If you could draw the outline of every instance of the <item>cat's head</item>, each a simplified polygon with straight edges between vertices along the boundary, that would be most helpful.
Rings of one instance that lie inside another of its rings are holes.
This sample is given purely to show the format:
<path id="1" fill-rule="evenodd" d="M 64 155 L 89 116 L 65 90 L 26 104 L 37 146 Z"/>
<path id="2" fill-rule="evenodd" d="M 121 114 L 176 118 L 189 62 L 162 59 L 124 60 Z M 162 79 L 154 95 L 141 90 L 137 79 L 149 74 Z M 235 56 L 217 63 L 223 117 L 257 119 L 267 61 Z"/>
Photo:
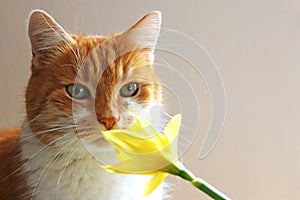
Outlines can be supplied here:
<path id="1" fill-rule="evenodd" d="M 161 87 L 151 65 L 154 61 L 154 51 L 160 31 L 161 17 L 160 12 L 154 11 L 145 16 L 127 30 L 121 33 L 108 36 L 85 36 L 69 34 L 46 12 L 40 10 L 36 10 L 31 13 L 29 20 L 28 31 L 31 44 L 33 57 L 31 67 L 32 73 L 26 92 L 26 100 L 27 120 L 32 131 L 41 142 L 54 145 L 59 138 L 81 138 L 96 144 L 101 148 L 106 144 L 101 135 L 99 129 L 127 128 L 132 122 L 129 112 L 131 111 L 147 118 L 151 108 L 161 103 Z"/>

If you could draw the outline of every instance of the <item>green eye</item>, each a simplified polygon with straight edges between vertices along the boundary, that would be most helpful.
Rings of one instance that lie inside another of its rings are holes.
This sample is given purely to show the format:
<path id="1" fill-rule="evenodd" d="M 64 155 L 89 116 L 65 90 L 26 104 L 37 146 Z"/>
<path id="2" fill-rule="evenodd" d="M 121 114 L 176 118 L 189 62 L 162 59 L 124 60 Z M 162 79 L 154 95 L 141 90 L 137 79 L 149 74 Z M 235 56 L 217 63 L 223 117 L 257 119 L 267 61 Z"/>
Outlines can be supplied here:
<path id="1" fill-rule="evenodd" d="M 74 84 L 66 86 L 66 90 L 69 95 L 73 98 L 78 99 L 85 99 L 89 97 L 90 95 L 90 93 L 88 89 L 84 86 L 80 85 L 75 85 Z"/>
<path id="2" fill-rule="evenodd" d="M 131 97 L 135 96 L 138 92 L 139 88 L 139 84 L 134 82 L 130 82 L 132 83 L 125 84 L 120 90 L 120 95 L 123 97 Z"/>

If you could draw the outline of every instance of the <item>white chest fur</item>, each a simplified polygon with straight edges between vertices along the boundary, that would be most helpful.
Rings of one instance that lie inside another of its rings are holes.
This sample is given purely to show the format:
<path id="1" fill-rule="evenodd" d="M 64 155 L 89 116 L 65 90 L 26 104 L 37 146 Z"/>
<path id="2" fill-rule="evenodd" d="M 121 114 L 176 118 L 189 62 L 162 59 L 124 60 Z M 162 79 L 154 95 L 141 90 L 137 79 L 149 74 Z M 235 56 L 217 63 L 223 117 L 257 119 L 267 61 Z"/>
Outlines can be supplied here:
<path id="1" fill-rule="evenodd" d="M 43 199 L 84 200 L 136 200 L 140 199 L 151 200 L 159 200 L 163 199 L 163 187 L 159 188 L 146 198 L 142 198 L 145 186 L 149 178 L 145 176 L 129 175 L 117 175 L 109 173 L 100 168 L 100 163 L 91 155 L 87 152 L 80 142 L 75 145 L 70 143 L 66 143 L 54 148 L 41 143 L 26 127 L 21 134 L 22 159 L 26 160 L 23 170 L 28 173 L 27 183 L 33 190 L 34 199 L 42 200 Z M 104 152 L 108 158 L 113 155 L 108 152 Z"/>

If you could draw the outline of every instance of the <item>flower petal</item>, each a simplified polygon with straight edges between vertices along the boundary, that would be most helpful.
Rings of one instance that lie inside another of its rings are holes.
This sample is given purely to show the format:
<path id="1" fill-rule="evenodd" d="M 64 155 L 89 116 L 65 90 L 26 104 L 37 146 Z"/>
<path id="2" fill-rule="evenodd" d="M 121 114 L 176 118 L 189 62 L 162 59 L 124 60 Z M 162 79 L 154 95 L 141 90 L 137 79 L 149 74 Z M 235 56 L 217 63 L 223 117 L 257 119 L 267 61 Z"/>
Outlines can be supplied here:
<path id="1" fill-rule="evenodd" d="M 181 119 L 181 114 L 176 114 L 178 115 L 173 116 L 167 125 L 164 130 L 164 135 L 168 138 L 169 142 L 169 152 L 167 151 L 164 152 L 166 153 L 165 155 L 167 159 L 171 162 L 176 162 L 174 161 L 178 160 L 177 147 L 178 139 L 178 135 L 180 127 Z"/>
<path id="2" fill-rule="evenodd" d="M 147 139 L 134 136 L 130 135 L 130 133 L 124 132 L 120 130 L 113 130 L 111 131 L 102 131 L 102 133 L 105 139 L 113 144 L 114 146 L 119 148 L 125 151 L 135 153 L 149 153 L 159 151 L 168 146 L 169 142 L 167 138 L 160 134 L 158 134 L 153 137 Z"/>
<path id="3" fill-rule="evenodd" d="M 156 168 L 151 166 L 151 163 L 155 164 L 155 162 L 147 159 L 148 160 L 141 161 L 143 160 L 129 160 L 123 161 L 115 164 L 104 166 L 100 166 L 104 169 L 112 173 L 127 174 L 153 174 L 157 170 Z"/>
<path id="4" fill-rule="evenodd" d="M 168 175 L 168 173 L 161 172 L 157 172 L 157 174 L 156 172 L 152 179 L 150 179 L 146 186 L 145 193 L 144 191 L 144 196 L 146 196 L 153 192 L 164 180 Z"/>
<path id="5" fill-rule="evenodd" d="M 106 166 L 103 166 L 103 168 L 112 168 L 110 171 L 114 173 L 117 173 L 121 171 L 122 173 L 129 174 L 135 174 L 152 173 L 158 171 L 160 171 L 170 164 L 170 161 L 163 156 L 162 156 L 161 152 L 156 152 L 148 154 L 135 154 L 123 152 L 121 152 L 123 158 L 119 158 L 121 162 Z M 125 158 L 126 159 L 122 160 L 121 159 Z"/>
<path id="6" fill-rule="evenodd" d="M 176 115 L 172 117 L 170 121 L 168 123 L 164 130 L 164 133 L 168 138 L 171 143 L 177 136 L 180 128 L 181 118 L 182 118 L 181 114 L 176 114 Z"/>
<path id="7" fill-rule="evenodd" d="M 134 117 L 135 121 L 132 127 L 131 125 L 128 129 L 129 132 L 134 133 L 138 136 L 141 137 L 141 133 L 142 134 L 147 137 L 150 137 L 157 134 L 156 130 L 153 127 L 150 123 L 150 122 L 136 114 L 132 112 L 130 112 L 130 115 Z"/>

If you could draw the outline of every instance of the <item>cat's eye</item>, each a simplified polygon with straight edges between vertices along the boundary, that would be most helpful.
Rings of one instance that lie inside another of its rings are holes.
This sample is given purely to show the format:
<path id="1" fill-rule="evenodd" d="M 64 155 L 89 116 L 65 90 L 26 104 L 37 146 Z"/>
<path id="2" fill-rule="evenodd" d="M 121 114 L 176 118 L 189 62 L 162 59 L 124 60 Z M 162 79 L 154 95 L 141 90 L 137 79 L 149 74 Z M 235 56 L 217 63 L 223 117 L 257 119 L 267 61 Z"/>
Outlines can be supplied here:
<path id="1" fill-rule="evenodd" d="M 139 88 L 139 84 L 135 82 L 131 82 L 126 84 L 120 89 L 120 95 L 123 97 L 131 97 L 135 96 L 138 92 Z"/>
<path id="2" fill-rule="evenodd" d="M 85 86 L 73 84 L 71 85 L 66 86 L 66 90 L 69 95 L 73 98 L 78 99 L 85 99 L 89 97 L 90 96 L 90 92 Z"/>

